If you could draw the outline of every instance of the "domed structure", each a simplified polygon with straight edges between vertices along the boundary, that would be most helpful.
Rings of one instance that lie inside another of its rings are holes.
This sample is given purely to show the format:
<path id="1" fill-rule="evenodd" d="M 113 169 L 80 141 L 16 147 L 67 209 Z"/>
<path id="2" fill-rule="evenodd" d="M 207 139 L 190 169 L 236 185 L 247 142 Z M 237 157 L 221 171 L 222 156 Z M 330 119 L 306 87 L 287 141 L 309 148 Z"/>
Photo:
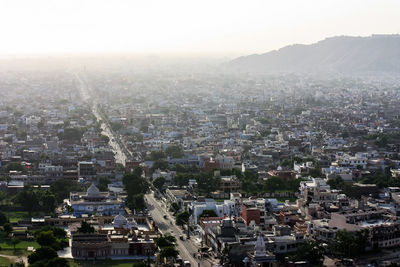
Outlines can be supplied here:
<path id="1" fill-rule="evenodd" d="M 115 228 L 125 228 L 127 225 L 128 221 L 123 215 L 119 214 L 120 215 L 115 216 L 113 222 L 114 229 Z"/>
<path id="2" fill-rule="evenodd" d="M 98 197 L 100 194 L 100 192 L 98 188 L 92 183 L 90 187 L 87 190 L 87 196 L 90 197 Z"/>

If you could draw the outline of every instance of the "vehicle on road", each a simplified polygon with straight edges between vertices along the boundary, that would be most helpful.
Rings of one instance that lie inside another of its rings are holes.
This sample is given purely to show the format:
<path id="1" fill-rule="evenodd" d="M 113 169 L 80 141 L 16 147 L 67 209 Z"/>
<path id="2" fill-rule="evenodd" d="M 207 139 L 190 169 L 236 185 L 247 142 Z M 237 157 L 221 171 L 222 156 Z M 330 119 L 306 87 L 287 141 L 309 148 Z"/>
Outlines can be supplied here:
<path id="1" fill-rule="evenodd" d="M 184 237 L 185 236 L 181 235 L 179 237 L 180 240 L 184 241 Z"/>
<path id="2" fill-rule="evenodd" d="M 191 265 L 189 261 L 184 261 L 184 262 L 183 266 L 186 267 L 191 267 Z"/>

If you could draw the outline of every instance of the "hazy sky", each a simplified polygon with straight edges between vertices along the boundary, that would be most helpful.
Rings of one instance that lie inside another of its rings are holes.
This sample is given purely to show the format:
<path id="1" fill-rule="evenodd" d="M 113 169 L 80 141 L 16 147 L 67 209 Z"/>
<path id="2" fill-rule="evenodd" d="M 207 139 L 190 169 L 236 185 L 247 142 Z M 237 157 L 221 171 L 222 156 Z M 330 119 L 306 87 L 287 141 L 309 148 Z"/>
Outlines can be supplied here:
<path id="1" fill-rule="evenodd" d="M 0 0 L 0 54 L 79 52 L 185 53 L 237 53 L 241 54 L 266 52 L 292 43 L 311 43 L 327 37 L 338 35 L 359 35 L 364 36 L 376 33 L 400 33 L 400 0 L 294 0 L 290 1 L 274 0 L 245 0 L 241 1 L 229 0 L 143 0 L 139 1 L 131 0 L 122 1 L 113 0 Z"/>

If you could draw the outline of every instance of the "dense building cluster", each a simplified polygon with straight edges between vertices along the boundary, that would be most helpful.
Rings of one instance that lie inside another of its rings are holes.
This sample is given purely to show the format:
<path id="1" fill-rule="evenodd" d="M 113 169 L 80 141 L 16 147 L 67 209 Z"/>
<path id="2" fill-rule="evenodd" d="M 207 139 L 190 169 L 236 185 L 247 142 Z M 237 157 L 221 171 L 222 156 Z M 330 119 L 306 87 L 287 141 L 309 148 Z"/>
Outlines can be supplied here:
<path id="1" fill-rule="evenodd" d="M 64 227 L 71 241 L 59 254 L 61 258 L 90 259 L 125 259 L 151 261 L 158 265 L 179 264 L 185 265 L 264 266 L 328 264 L 366 264 L 376 261 L 396 261 L 392 250 L 400 247 L 400 221 L 396 218 L 400 213 L 400 91 L 398 82 L 387 77 L 384 81 L 372 76 L 367 78 L 329 77 L 320 78 L 292 75 L 262 76 L 194 69 L 189 72 L 161 68 L 156 71 L 85 71 L 74 73 L 6 73 L 0 81 L 0 126 L 1 206 L 6 218 L 2 225 L 10 223 L 14 229 L 8 237 L 33 240 L 32 234 L 37 228 L 48 226 Z M 19 211 L 23 218 L 13 218 Z"/>

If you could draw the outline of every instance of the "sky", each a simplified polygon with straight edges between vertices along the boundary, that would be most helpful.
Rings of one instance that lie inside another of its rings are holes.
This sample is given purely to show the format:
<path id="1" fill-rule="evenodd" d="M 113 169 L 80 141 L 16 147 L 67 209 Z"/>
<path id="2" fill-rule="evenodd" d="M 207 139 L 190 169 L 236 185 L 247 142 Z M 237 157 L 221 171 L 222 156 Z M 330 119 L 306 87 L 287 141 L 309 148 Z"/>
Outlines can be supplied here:
<path id="1" fill-rule="evenodd" d="M 328 37 L 340 35 L 367 36 L 373 34 L 400 34 L 400 1 L 396 0 L 247 0 L 240 1 L 230 0 L 87 0 L 0 0 L 0 54 L 46 54 L 69 53 L 125 53 L 164 54 L 184 53 L 207 54 L 244 54 L 262 53 L 295 43 L 310 44 Z"/>

